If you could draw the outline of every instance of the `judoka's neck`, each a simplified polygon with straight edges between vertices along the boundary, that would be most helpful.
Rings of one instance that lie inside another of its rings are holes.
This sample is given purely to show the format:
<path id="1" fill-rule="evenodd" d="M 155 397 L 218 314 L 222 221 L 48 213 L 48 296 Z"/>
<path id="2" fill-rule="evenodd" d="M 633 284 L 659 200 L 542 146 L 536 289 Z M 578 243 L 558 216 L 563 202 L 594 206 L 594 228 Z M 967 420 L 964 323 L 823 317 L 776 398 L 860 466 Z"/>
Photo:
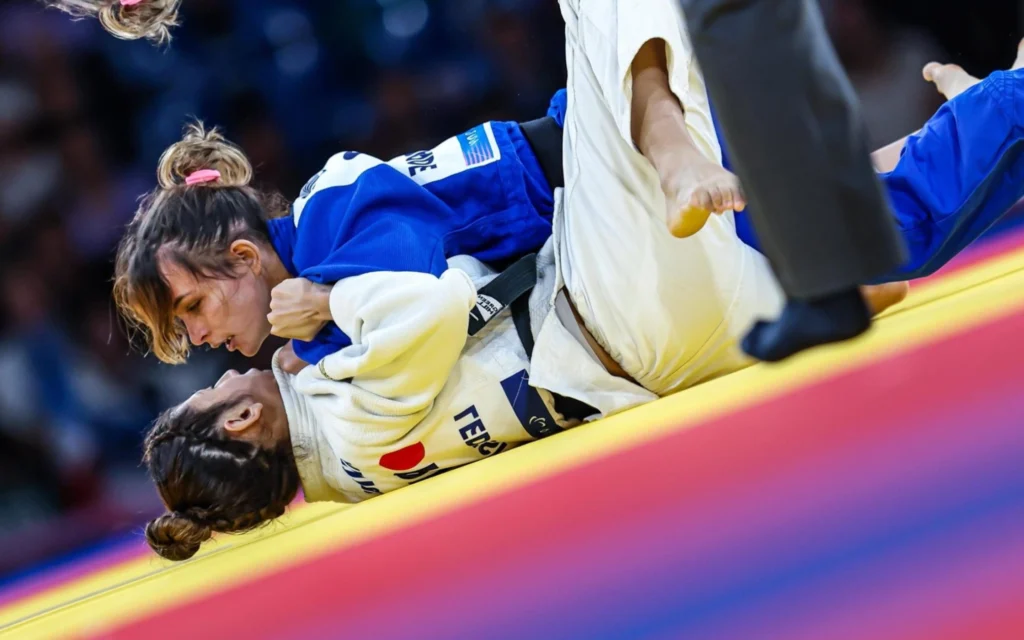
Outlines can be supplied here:
<path id="1" fill-rule="evenodd" d="M 286 280 L 292 277 L 275 251 L 270 251 L 264 258 L 265 263 L 264 277 L 270 289 L 272 289 Z"/>

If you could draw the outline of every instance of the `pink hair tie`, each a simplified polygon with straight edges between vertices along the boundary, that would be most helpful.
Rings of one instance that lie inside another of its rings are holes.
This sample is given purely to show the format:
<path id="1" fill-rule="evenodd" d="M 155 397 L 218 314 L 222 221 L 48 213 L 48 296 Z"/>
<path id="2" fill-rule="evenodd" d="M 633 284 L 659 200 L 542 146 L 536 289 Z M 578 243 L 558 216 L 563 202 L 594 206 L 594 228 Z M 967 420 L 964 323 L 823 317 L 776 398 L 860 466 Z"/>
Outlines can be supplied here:
<path id="1" fill-rule="evenodd" d="M 193 185 L 216 181 L 220 179 L 221 175 L 220 171 L 209 169 L 202 169 L 194 172 L 186 177 L 185 181 L 186 185 Z"/>
<path id="2" fill-rule="evenodd" d="M 123 6 L 134 6 L 139 4 L 143 1 L 141 0 L 120 0 L 120 5 Z"/>

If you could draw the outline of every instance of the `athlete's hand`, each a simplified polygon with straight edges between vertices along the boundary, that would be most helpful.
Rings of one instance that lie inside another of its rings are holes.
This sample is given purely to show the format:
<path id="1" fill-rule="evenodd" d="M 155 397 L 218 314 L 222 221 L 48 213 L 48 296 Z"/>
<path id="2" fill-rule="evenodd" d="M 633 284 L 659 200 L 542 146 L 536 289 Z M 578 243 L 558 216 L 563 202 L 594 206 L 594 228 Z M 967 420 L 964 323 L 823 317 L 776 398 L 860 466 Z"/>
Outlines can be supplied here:
<path id="1" fill-rule="evenodd" d="M 296 375 L 309 364 L 300 358 L 295 354 L 292 341 L 288 341 L 278 354 L 278 363 L 282 370 L 289 374 Z"/>
<path id="2" fill-rule="evenodd" d="M 307 341 L 312 339 L 331 318 L 329 306 L 330 286 L 316 284 L 303 278 L 287 279 L 271 291 L 270 312 L 267 317 L 271 325 L 271 333 L 279 337 Z"/>

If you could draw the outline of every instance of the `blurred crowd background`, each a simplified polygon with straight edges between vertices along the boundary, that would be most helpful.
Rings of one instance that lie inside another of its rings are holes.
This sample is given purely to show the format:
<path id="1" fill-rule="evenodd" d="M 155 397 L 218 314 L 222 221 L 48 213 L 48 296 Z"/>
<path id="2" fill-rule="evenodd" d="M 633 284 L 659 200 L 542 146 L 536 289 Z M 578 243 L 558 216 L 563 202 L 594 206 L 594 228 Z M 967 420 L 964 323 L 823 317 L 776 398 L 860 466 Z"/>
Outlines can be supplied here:
<path id="1" fill-rule="evenodd" d="M 191 114 L 219 126 L 248 153 L 257 168 L 257 181 L 290 196 L 335 152 L 353 148 L 384 158 L 430 146 L 483 120 L 537 118 L 565 78 L 562 26 L 555 0 L 184 0 L 181 25 L 170 47 L 114 40 L 93 21 L 75 21 L 32 0 L 0 0 L 0 581 L 115 536 L 139 535 L 141 523 L 163 510 L 139 463 L 141 434 L 155 415 L 234 366 L 250 366 L 225 353 L 201 352 L 185 367 L 167 367 L 131 351 L 109 299 L 112 251 L 141 194 L 155 186 L 155 161 Z M 917 129 L 941 102 L 933 88 L 921 80 L 920 69 L 929 60 L 957 62 L 978 76 L 1009 65 L 1024 27 L 1016 0 L 941 1 L 822 0 L 831 35 L 860 95 L 874 145 L 880 146 Z M 264 350 L 257 365 L 266 365 L 276 342 Z"/>

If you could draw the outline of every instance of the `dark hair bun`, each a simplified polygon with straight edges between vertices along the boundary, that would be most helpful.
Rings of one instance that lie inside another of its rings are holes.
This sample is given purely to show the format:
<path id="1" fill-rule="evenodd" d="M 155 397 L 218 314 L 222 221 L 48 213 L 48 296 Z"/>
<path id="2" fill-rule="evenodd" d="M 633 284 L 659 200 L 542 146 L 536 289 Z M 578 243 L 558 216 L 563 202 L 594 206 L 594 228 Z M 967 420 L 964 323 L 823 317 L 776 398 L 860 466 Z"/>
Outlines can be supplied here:
<path id="1" fill-rule="evenodd" d="M 199 550 L 202 543 L 210 538 L 212 533 L 210 528 L 180 513 L 172 512 L 159 517 L 149 523 L 146 528 L 146 534 L 147 542 L 156 553 L 169 560 L 180 561 L 189 559 Z"/>

